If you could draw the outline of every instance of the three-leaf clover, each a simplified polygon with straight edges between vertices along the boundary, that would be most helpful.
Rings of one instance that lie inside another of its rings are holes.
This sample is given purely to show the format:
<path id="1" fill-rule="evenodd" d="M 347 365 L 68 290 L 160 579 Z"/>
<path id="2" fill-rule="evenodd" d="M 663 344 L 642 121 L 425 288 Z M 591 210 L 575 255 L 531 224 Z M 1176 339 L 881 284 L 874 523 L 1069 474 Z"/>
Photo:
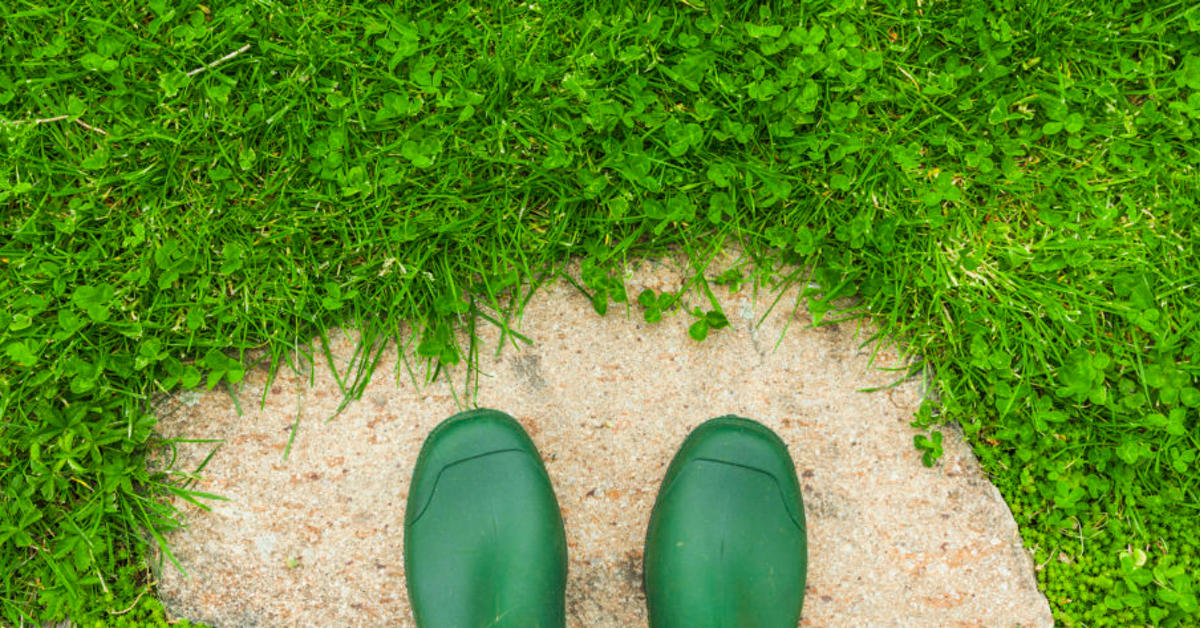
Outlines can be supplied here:
<path id="1" fill-rule="evenodd" d="M 646 288 L 638 296 L 638 303 L 645 308 L 643 315 L 645 321 L 649 323 L 654 323 L 660 321 L 664 310 L 665 310 L 675 303 L 677 299 L 677 295 L 670 292 L 663 292 L 656 295 L 652 289 Z"/>
<path id="2" fill-rule="evenodd" d="M 160 271 L 158 285 L 160 290 L 165 290 L 169 287 L 184 274 L 192 272 L 195 268 L 195 264 L 189 252 L 175 240 L 167 239 L 154 253 L 155 264 Z"/>
<path id="3" fill-rule="evenodd" d="M 109 310 L 115 291 L 111 285 L 103 284 L 98 286 L 82 285 L 74 292 L 72 299 L 76 307 L 85 311 L 92 320 L 98 322 L 106 321 L 109 317 Z"/>
<path id="4" fill-rule="evenodd" d="M 705 312 L 697 307 L 692 312 L 693 316 L 697 316 L 697 320 L 690 325 L 688 331 L 690 337 L 697 341 L 703 341 L 707 336 L 710 329 L 717 330 L 728 326 L 729 324 L 727 319 L 723 313 L 717 310 Z"/>
<path id="5" fill-rule="evenodd" d="M 692 147 L 699 146 L 703 140 L 704 136 L 703 128 L 699 125 L 694 123 L 682 124 L 671 118 L 664 127 L 664 131 L 667 137 L 672 140 L 667 151 L 674 157 L 681 157 Z"/>
<path id="6" fill-rule="evenodd" d="M 929 437 L 922 434 L 914 435 L 913 441 L 916 448 L 923 452 L 921 458 L 922 464 L 927 467 L 932 467 L 943 454 L 944 452 L 942 444 L 943 440 L 943 435 L 940 431 L 934 430 Z"/>
<path id="7" fill-rule="evenodd" d="M 450 327 L 446 322 L 427 325 L 425 332 L 416 350 L 417 355 L 428 358 L 436 358 L 440 365 L 449 365 L 456 364 L 459 360 L 459 353 Z"/>
<path id="8" fill-rule="evenodd" d="M 209 370 L 207 378 L 207 388 L 212 390 L 223 376 L 231 385 L 240 382 L 244 375 L 244 370 L 240 361 L 229 357 L 216 348 L 211 348 L 205 356 L 203 363 Z"/>
<path id="9" fill-rule="evenodd" d="M 584 259 L 581 270 L 581 276 L 584 284 L 593 291 L 590 297 L 594 310 L 602 316 L 606 314 L 609 299 L 617 303 L 624 303 L 627 298 L 623 280 L 618 276 L 610 276 L 607 270 L 598 263 L 595 258 L 589 257 Z"/>
<path id="10" fill-rule="evenodd" d="M 434 139 L 427 138 L 418 142 L 410 139 L 405 141 L 401 148 L 401 155 L 410 161 L 419 168 L 428 168 L 433 165 L 434 159 L 441 150 L 440 144 Z"/>

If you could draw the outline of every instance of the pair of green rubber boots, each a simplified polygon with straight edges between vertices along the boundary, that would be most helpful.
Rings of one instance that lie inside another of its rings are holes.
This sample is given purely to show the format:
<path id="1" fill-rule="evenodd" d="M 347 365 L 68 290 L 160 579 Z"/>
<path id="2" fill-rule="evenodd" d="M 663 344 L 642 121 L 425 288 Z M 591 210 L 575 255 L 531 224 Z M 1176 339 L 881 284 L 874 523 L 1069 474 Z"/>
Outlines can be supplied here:
<path id="1" fill-rule="evenodd" d="M 440 424 L 427 438 L 417 461 L 410 488 L 405 521 L 405 568 L 411 604 L 418 628 L 561 628 L 565 626 L 566 543 L 563 521 L 552 486 L 534 444 L 514 418 L 494 410 L 481 409 L 457 414 Z M 807 572 L 807 542 L 803 504 L 794 466 L 783 442 L 765 426 L 747 419 L 729 416 L 710 420 L 694 430 L 676 454 L 661 485 L 648 528 L 644 556 L 644 581 L 650 628 L 796 628 L 800 618 Z"/>

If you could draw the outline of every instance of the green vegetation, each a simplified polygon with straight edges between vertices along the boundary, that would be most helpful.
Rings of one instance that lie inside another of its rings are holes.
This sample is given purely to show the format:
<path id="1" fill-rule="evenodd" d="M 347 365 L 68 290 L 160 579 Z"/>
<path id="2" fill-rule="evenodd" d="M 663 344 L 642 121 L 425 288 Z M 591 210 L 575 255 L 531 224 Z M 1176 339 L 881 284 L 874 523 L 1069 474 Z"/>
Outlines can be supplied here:
<path id="1" fill-rule="evenodd" d="M 464 359 L 451 331 L 485 321 L 502 325 L 568 255 L 586 259 L 581 284 L 599 312 L 627 298 L 618 268 L 626 259 L 675 247 L 689 252 L 701 280 L 707 257 L 724 242 L 738 241 L 760 262 L 754 279 L 776 278 L 782 263 L 815 266 L 812 308 L 819 316 L 868 316 L 903 342 L 938 392 L 915 420 L 934 431 L 913 452 L 936 464 L 942 421 L 958 421 L 1016 514 L 1060 626 L 1186 626 L 1198 622 L 1200 408 L 1200 206 L 1200 10 L 1189 2 L 979 1 L 945 3 L 844 0 L 768 3 L 709 0 L 395 3 L 261 2 L 38 3 L 15 0 L 0 8 L 0 521 L 0 616 L 12 624 L 71 616 L 84 625 L 114 621 L 152 585 L 146 556 L 177 517 L 163 497 L 193 498 L 186 469 L 146 470 L 147 457 L 173 446 L 155 437 L 151 397 L 183 388 L 239 384 L 246 349 L 265 346 L 276 368 L 295 345 L 339 322 L 363 327 L 369 352 L 409 320 L 419 321 L 419 353 L 447 365 Z M 693 337 L 719 332 L 726 320 L 717 308 L 691 311 Z M 648 321 L 679 310 L 672 294 L 637 297 Z M 374 362 L 370 353 L 342 384 L 353 399 Z M 835 299 L 852 296 L 858 308 L 831 314 Z"/>
<path id="2" fill-rule="evenodd" d="M 151 596 L 146 596 L 135 601 L 135 605 L 126 609 L 119 610 L 107 617 L 95 620 L 89 624 L 82 624 L 80 628 L 166 628 L 170 626 L 174 628 L 204 628 L 203 624 L 195 624 L 185 619 L 169 622 L 165 616 L 162 604 Z"/>

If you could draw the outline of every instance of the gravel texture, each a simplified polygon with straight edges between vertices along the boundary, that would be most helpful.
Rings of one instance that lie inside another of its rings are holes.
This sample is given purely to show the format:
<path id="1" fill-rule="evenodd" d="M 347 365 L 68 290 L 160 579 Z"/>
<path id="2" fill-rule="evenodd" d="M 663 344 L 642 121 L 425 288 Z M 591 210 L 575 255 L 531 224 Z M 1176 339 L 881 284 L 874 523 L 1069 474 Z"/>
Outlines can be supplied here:
<path id="1" fill-rule="evenodd" d="M 159 430 L 166 436 L 224 440 L 196 487 L 227 497 L 206 513 L 181 501 L 191 526 L 168 535 L 174 554 L 190 575 L 185 577 L 168 564 L 159 577 L 168 613 L 223 627 L 346 626 L 414 626 L 404 588 L 402 521 L 411 469 L 424 438 L 438 422 L 464 407 L 484 406 L 508 411 L 525 426 L 543 455 L 564 513 L 569 547 L 568 624 L 574 628 L 635 628 L 647 626 L 640 570 L 645 528 L 658 485 L 675 450 L 692 428 L 710 417 L 732 413 L 760 420 L 781 434 L 796 461 L 806 505 L 810 549 L 809 582 L 801 627 L 1046 627 L 1054 625 L 1009 510 L 955 429 L 947 430 L 944 457 L 932 470 L 921 466 L 909 423 L 924 390 L 914 379 L 876 392 L 859 392 L 893 383 L 897 374 L 877 368 L 898 365 L 896 348 L 884 348 L 871 360 L 870 330 L 851 322 L 813 328 L 792 287 L 756 327 L 779 293 L 745 284 L 735 293 L 709 282 L 732 325 L 699 343 L 688 337 L 689 314 L 676 313 L 653 325 L 643 322 L 640 308 L 615 305 L 601 318 L 568 282 L 545 285 L 529 302 L 517 329 L 535 343 L 497 351 L 500 329 L 482 326 L 478 382 L 461 365 L 435 382 L 425 383 L 426 364 L 390 345 L 361 397 L 335 415 L 343 394 L 319 350 L 310 370 L 283 368 L 269 385 L 266 369 L 251 370 L 234 398 L 227 390 L 181 394 L 165 404 Z M 631 298 L 645 287 L 677 291 L 686 283 L 679 259 L 646 260 L 626 276 Z M 334 331 L 330 348 L 337 369 L 346 373 L 356 344 L 352 334 Z M 213 444 L 183 444 L 180 469 L 196 468 Z M 282 457 L 295 421 L 300 427 L 287 461 Z M 705 306 L 707 299 L 692 292 L 685 302 Z"/>

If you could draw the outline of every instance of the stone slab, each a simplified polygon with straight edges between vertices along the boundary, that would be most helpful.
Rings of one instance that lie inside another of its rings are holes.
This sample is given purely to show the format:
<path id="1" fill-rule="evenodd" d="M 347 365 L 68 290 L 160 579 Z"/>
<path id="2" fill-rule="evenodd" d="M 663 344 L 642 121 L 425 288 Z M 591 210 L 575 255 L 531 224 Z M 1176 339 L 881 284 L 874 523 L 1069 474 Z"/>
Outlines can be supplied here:
<path id="1" fill-rule="evenodd" d="M 732 324 L 699 344 L 688 337 L 689 314 L 668 315 L 661 323 L 646 324 L 637 305 L 599 317 L 573 286 L 560 281 L 541 288 L 525 308 L 518 329 L 535 344 L 496 351 L 502 334 L 490 324 L 480 328 L 480 371 L 469 379 L 461 366 L 432 384 L 424 381 L 426 366 L 405 347 L 388 346 L 362 397 L 334 416 L 342 397 L 328 364 L 318 351 L 311 373 L 283 368 L 269 385 L 265 368 L 250 371 L 236 396 L 223 389 L 182 395 L 168 402 L 159 429 L 166 436 L 223 440 L 196 487 L 228 497 L 205 512 L 181 502 L 191 526 L 167 537 L 188 577 L 168 566 L 160 576 L 160 593 L 171 616 L 203 621 L 215 627 L 414 626 L 404 588 L 402 516 L 412 467 L 425 436 L 439 421 L 465 407 L 484 406 L 505 410 L 524 424 L 546 460 L 566 521 L 569 552 L 568 625 L 574 628 L 635 628 L 647 626 L 640 572 L 645 526 L 662 476 L 676 448 L 693 427 L 712 416 L 732 413 L 760 420 L 784 437 L 799 469 L 809 525 L 810 573 L 802 627 L 1040 628 L 1054 625 L 1009 510 L 955 429 L 947 433 L 944 458 L 932 470 L 921 466 L 909 422 L 924 392 L 918 380 L 873 392 L 859 392 L 893 383 L 896 374 L 878 369 L 899 364 L 895 347 L 881 348 L 871 366 L 870 330 L 852 322 L 814 328 L 793 286 L 767 314 L 778 293 L 743 285 L 737 292 L 709 283 Z M 680 259 L 644 261 L 626 275 L 631 297 L 644 287 L 677 291 L 687 282 Z M 330 344 L 335 366 L 345 373 L 357 342 L 351 334 L 335 332 Z M 192 469 L 210 452 L 211 444 L 182 444 L 180 469 Z M 282 457 L 295 421 L 300 427 L 287 460 Z M 705 306 L 706 298 L 691 292 L 686 303 Z"/>

